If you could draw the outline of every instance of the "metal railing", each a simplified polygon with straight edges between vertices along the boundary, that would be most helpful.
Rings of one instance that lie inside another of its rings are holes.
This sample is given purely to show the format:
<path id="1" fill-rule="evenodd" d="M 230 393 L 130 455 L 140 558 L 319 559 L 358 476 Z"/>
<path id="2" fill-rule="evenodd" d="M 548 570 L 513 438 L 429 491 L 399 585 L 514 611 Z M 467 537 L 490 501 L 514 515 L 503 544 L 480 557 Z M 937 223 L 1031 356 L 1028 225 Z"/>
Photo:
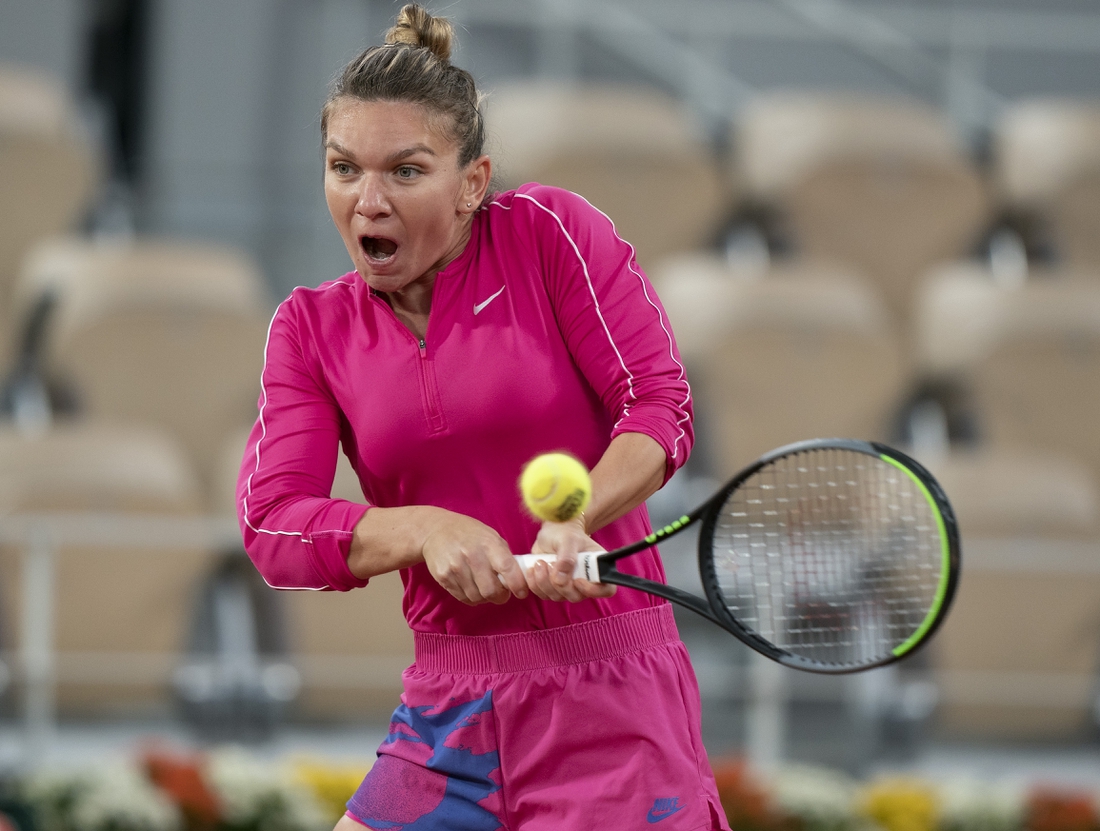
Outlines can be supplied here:
<path id="1" fill-rule="evenodd" d="M 990 75 L 990 57 L 1000 53 L 1028 55 L 1100 55 L 1100 12 L 1078 4 L 1055 3 L 965 7 L 955 4 L 935 7 L 920 2 L 876 3 L 848 0 L 616 0 L 461 0 L 446 11 L 464 26 L 493 25 L 530 30 L 535 42 L 535 75 L 571 78 L 580 76 L 579 37 L 593 42 L 645 78 L 651 78 L 696 106 L 703 118 L 728 121 L 758 89 L 721 62 L 724 52 L 738 43 L 834 46 L 860 57 L 890 80 L 943 107 L 966 135 L 993 120 L 1006 102 Z"/>
<path id="2" fill-rule="evenodd" d="M 13 675 L 22 687 L 23 763 L 33 767 L 43 757 L 54 735 L 57 715 L 56 709 L 57 658 L 54 632 L 56 602 L 55 585 L 57 552 L 64 546 L 78 545 L 87 548 L 197 549 L 217 551 L 240 546 L 240 530 L 233 516 L 180 516 L 145 514 L 79 512 L 28 512 L 0 515 L 0 545 L 17 547 L 22 553 L 22 616 Z M 120 654 L 111 653 L 117 668 Z M 148 664 L 137 655 L 138 664 Z"/>

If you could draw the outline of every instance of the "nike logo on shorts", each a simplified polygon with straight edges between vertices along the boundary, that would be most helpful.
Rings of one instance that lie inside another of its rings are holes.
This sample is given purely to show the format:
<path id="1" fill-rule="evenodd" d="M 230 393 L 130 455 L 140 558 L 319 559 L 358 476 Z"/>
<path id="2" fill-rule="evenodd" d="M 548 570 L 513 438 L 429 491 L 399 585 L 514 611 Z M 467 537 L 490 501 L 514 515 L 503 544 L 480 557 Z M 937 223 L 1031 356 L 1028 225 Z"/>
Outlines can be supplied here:
<path id="1" fill-rule="evenodd" d="M 687 806 L 680 803 L 680 797 L 672 797 L 670 798 L 659 798 L 655 799 L 653 806 L 647 814 L 647 822 L 651 824 L 656 823 L 670 816 Z"/>
<path id="2" fill-rule="evenodd" d="M 505 287 L 503 286 L 498 291 L 482 302 L 474 305 L 473 310 L 474 315 L 478 315 L 482 311 L 504 291 Z"/>

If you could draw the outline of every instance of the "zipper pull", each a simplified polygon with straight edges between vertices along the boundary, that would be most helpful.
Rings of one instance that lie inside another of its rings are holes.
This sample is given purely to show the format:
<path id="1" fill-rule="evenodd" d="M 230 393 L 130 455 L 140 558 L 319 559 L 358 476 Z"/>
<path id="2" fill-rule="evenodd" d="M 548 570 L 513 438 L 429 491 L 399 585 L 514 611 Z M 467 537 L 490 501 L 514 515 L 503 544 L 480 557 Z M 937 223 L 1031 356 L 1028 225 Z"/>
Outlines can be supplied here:
<path id="1" fill-rule="evenodd" d="M 420 338 L 418 341 L 420 353 L 422 354 L 426 351 L 426 342 L 424 338 Z"/>

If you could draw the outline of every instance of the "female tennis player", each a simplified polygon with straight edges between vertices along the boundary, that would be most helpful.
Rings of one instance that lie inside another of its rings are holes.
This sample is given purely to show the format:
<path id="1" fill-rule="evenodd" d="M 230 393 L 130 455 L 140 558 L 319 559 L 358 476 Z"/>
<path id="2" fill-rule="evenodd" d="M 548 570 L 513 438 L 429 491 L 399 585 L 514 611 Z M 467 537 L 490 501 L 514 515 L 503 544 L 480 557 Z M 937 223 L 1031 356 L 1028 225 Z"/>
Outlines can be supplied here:
<path id="1" fill-rule="evenodd" d="M 337 828 L 476 829 L 625 829 L 658 822 L 668 829 L 727 828 L 701 739 L 698 687 L 667 602 L 646 594 L 571 578 L 577 552 L 630 543 L 651 531 L 643 502 L 684 463 L 693 441 L 690 391 L 666 315 L 652 288 L 608 218 L 575 194 L 536 184 L 490 195 L 491 161 L 483 152 L 484 128 L 473 78 L 450 63 L 451 25 L 412 4 L 402 9 L 383 46 L 367 49 L 343 70 L 322 110 L 325 198 L 355 269 L 314 289 L 297 288 L 275 312 L 268 339 L 258 415 L 241 468 L 237 507 L 248 552 L 269 584 L 281 589 L 352 590 L 385 572 L 400 570 L 405 589 L 404 612 L 415 635 L 415 663 L 404 673 L 404 692 L 376 761 Z M 593 495 L 585 515 L 566 523 L 538 523 L 525 512 L 516 483 L 525 463 L 540 452 L 570 451 L 592 469 Z M 367 505 L 329 498 L 340 446 L 359 476 Z M 629 559 L 623 570 L 663 581 L 660 556 L 654 548 Z M 524 575 L 511 554 L 532 551 L 561 556 L 554 570 L 542 563 Z"/>

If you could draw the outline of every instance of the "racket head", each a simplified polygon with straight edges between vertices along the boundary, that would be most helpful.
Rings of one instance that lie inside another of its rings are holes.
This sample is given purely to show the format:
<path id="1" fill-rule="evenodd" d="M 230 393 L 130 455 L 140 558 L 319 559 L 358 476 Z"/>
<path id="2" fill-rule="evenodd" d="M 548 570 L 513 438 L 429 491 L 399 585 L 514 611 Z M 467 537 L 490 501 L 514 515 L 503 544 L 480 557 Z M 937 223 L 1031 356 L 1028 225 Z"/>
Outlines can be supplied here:
<path id="1" fill-rule="evenodd" d="M 881 444 L 848 439 L 817 439 L 777 448 L 741 472 L 707 503 L 699 535 L 699 568 L 707 600 L 718 622 L 753 648 L 789 667 L 831 675 L 860 671 L 901 660 L 927 641 L 942 623 L 957 589 L 961 556 L 957 524 L 950 504 L 940 485 L 924 467 L 900 451 Z"/>

